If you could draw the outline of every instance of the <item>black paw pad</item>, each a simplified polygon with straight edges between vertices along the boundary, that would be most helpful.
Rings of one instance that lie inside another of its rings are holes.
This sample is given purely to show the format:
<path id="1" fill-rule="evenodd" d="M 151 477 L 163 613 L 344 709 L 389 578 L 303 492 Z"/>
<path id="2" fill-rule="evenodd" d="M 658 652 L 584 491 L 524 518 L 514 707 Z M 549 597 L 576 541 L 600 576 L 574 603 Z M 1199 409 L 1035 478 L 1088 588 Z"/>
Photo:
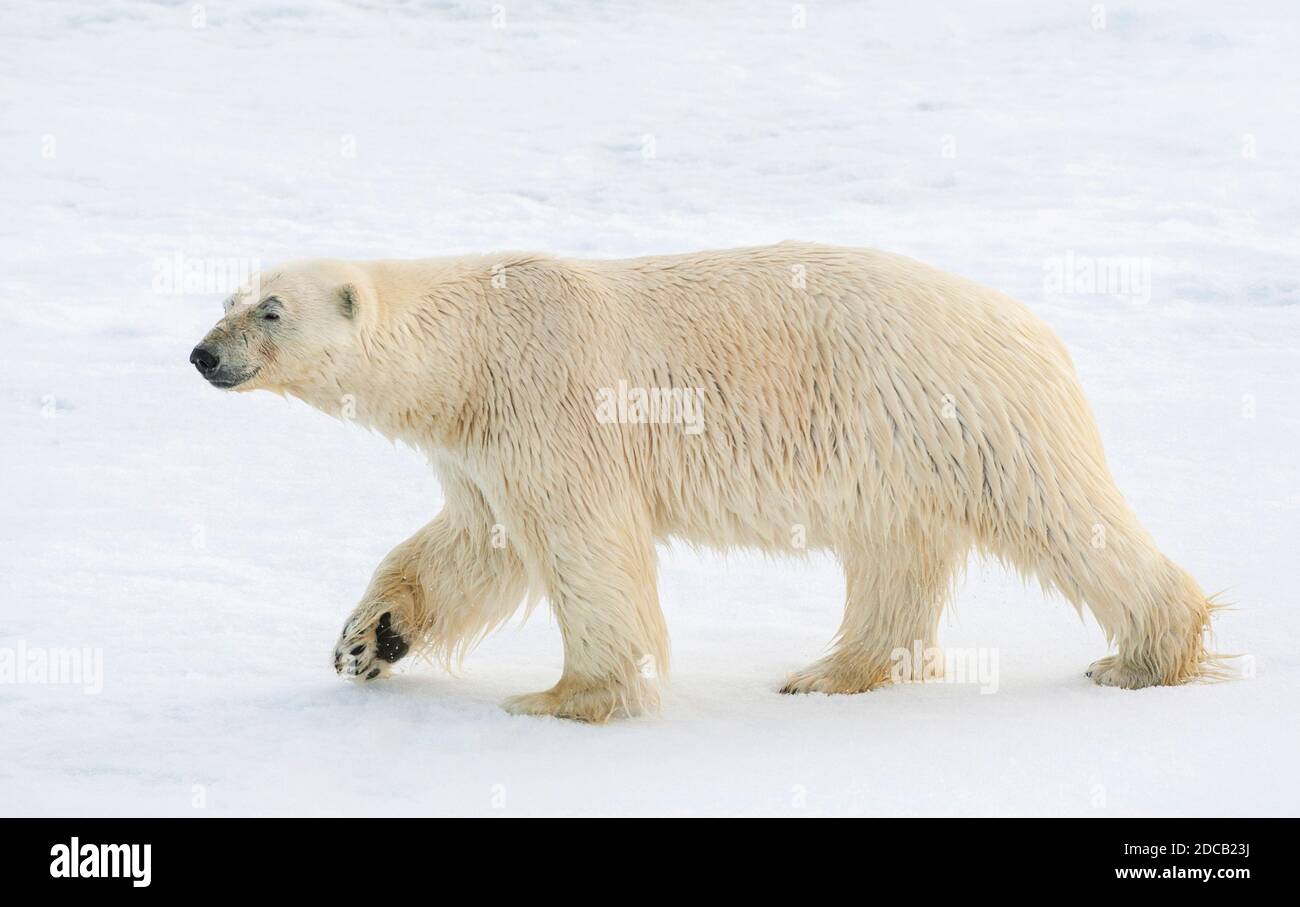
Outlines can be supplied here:
<path id="1" fill-rule="evenodd" d="M 395 662 L 400 659 L 408 652 L 410 647 L 406 640 L 391 628 L 391 612 L 385 612 L 381 617 L 376 627 L 376 644 L 377 656 L 381 659 L 388 662 Z"/>

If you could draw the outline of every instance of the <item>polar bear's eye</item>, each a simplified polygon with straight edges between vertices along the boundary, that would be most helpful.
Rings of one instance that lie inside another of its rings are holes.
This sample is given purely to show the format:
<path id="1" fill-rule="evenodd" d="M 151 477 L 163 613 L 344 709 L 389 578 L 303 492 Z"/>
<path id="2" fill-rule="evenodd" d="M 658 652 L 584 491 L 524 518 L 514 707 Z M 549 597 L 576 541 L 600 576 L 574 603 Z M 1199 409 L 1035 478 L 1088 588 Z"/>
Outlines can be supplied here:
<path id="1" fill-rule="evenodd" d="M 261 320 L 268 321 L 276 321 L 280 320 L 280 316 L 279 311 L 281 304 L 279 299 L 275 297 L 269 297 L 260 304 L 257 314 Z"/>

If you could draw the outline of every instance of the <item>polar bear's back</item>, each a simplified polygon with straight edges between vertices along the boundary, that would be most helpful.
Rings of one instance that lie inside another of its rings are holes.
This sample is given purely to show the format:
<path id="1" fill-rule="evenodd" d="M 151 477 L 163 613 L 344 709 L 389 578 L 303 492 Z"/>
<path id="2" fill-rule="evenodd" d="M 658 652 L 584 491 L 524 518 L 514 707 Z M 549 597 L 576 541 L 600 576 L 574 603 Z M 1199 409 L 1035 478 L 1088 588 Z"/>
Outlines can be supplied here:
<path id="1" fill-rule="evenodd" d="M 1061 495 L 1086 487 L 1104 467 L 1099 441 L 1068 356 L 1056 335 L 1029 310 L 1003 294 L 907 258 L 873 250 L 784 242 L 775 246 L 574 265 L 586 269 L 608 292 L 616 325 L 607 341 L 620 350 L 607 360 L 627 374 L 597 375 L 599 381 L 625 380 L 630 386 L 697 388 L 702 398 L 702 431 L 691 435 L 679 425 L 642 425 L 625 432 L 629 443 L 641 445 L 646 496 L 654 501 L 662 532 L 716 544 L 720 522 L 729 532 L 728 544 L 788 547 L 791 532 L 806 531 L 808 547 L 819 547 L 856 525 L 895 526 L 924 509 L 942 508 L 957 522 L 974 523 L 1013 512 L 1027 518 L 1047 476 Z"/>

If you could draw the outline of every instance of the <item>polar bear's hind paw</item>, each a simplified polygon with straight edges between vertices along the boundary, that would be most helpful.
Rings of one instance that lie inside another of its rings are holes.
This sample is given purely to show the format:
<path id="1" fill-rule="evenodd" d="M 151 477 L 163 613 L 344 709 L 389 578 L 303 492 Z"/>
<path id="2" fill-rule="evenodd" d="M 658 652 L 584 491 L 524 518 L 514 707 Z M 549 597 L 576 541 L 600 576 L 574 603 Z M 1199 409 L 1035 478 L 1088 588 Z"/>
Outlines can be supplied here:
<path id="1" fill-rule="evenodd" d="M 1151 673 L 1128 664 L 1117 655 L 1111 655 L 1092 663 L 1085 674 L 1097 685 L 1116 687 L 1127 689 L 1140 689 L 1160 683 L 1160 679 Z"/>

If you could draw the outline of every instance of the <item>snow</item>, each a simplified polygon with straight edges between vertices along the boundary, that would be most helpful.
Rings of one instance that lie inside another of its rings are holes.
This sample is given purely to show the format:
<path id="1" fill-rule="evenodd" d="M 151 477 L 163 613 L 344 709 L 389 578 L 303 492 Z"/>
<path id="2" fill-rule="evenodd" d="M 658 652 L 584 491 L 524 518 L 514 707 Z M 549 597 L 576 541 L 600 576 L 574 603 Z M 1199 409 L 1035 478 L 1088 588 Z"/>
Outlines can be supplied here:
<path id="1" fill-rule="evenodd" d="M 1300 423 L 1300 132 L 1296 126 L 1298 15 L 1292 3 L 1104 3 L 1012 3 L 805 4 L 767 4 L 507 3 L 177 2 L 75 0 L 8 10 L 0 44 L 0 502 L 0 652 L 88 647 L 103 656 L 102 692 L 71 684 L 0 684 L 0 813 L 21 815 L 446 814 L 1294 815 L 1300 806 L 1296 565 Z M 900 250 L 1013 293 L 1049 320 L 1073 350 L 1121 487 L 1169 554 L 1240 608 L 1219 617 L 1219 649 L 1247 654 L 1240 681 L 1131 692 L 1094 687 L 1082 672 L 1106 647 L 1097 625 L 995 565 L 973 561 L 942 632 L 944 644 L 997 654 L 996 693 L 975 684 L 911 684 L 854 697 L 780 697 L 781 678 L 819 655 L 837 625 L 842 583 L 833 562 L 663 551 L 662 601 L 674 642 L 674 673 L 661 716 L 596 727 L 508 716 L 496 706 L 505 695 L 549 687 L 560 670 L 559 632 L 544 609 L 488 639 L 453 677 L 422 663 L 367 688 L 338 681 L 329 663 L 336 634 L 381 556 L 438 510 L 440 493 L 421 456 L 272 395 L 222 395 L 194 375 L 186 354 L 219 313 L 221 292 L 156 292 L 160 260 L 407 256 L 522 248 L 607 257 L 777 241 L 788 237 Z M 1049 291 L 1050 261 L 1068 256 L 1136 258 L 1150 268 L 1150 298 Z"/>

